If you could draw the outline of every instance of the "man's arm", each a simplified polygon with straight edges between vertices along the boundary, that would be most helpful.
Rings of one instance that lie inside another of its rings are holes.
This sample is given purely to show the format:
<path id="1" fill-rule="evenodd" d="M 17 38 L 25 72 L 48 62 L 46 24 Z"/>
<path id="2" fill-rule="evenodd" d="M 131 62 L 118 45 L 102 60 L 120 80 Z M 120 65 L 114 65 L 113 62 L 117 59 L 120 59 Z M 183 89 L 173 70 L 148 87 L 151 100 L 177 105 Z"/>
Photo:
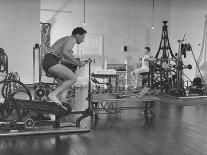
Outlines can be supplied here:
<path id="1" fill-rule="evenodd" d="M 150 55 L 146 55 L 144 61 L 150 61 L 151 59 Z"/>
<path id="2" fill-rule="evenodd" d="M 67 63 L 71 63 L 79 66 L 81 65 L 81 61 L 77 59 L 73 56 L 71 51 L 75 43 L 75 39 L 74 41 L 71 37 L 70 39 L 72 39 L 68 41 L 63 49 L 63 54 L 64 60 L 63 61 Z"/>

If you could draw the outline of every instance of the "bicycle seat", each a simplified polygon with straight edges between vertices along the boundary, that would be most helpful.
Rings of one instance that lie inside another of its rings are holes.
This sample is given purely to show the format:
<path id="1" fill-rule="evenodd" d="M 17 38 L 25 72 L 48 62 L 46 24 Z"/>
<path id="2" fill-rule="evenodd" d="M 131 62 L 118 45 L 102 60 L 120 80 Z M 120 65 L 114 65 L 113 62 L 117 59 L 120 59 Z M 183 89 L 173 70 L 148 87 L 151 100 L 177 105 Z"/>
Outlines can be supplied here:
<path id="1" fill-rule="evenodd" d="M 142 73 L 139 74 L 143 76 L 149 75 L 150 72 L 144 72 Z"/>

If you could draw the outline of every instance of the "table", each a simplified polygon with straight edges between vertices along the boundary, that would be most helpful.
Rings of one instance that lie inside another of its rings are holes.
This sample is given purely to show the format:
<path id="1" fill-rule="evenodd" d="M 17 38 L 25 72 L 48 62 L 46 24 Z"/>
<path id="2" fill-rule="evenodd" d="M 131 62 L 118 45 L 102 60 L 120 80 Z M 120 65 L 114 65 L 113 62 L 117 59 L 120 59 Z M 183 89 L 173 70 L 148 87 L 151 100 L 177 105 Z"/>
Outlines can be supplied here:
<path id="1" fill-rule="evenodd" d="M 118 81 L 119 75 L 117 74 L 99 74 L 95 73 L 97 74 L 93 73 L 90 75 L 93 76 L 95 78 L 109 79 L 109 83 L 111 84 L 111 79 L 114 78 L 115 78 L 116 82 L 115 83 L 116 92 L 118 92 Z"/>

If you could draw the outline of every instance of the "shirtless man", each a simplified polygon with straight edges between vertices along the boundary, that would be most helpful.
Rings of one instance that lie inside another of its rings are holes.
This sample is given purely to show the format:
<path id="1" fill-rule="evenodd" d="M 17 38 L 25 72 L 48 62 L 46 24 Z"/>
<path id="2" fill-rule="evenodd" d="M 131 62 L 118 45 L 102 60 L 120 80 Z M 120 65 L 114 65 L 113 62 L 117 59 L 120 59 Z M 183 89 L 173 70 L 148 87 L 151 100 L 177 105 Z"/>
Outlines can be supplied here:
<path id="1" fill-rule="evenodd" d="M 137 88 L 138 86 L 138 82 L 140 73 L 147 72 L 149 72 L 149 61 L 148 61 L 150 58 L 150 54 L 149 56 L 150 50 L 150 48 L 149 47 L 145 47 L 144 52 L 144 56 L 141 58 L 142 64 L 141 68 L 138 68 L 132 71 L 131 74 L 134 76 L 135 80 L 135 86 L 133 87 Z"/>
<path id="2" fill-rule="evenodd" d="M 42 62 L 42 66 L 44 70 L 50 74 L 54 75 L 64 80 L 61 85 L 48 95 L 48 96 L 51 100 L 59 105 L 64 108 L 61 102 L 60 98 L 64 92 L 64 91 L 68 89 L 77 81 L 77 77 L 73 71 L 72 71 L 64 65 L 58 62 L 63 61 L 64 61 L 64 64 L 73 64 L 81 67 L 85 65 L 86 63 L 85 61 L 81 61 L 75 58 L 72 54 L 72 49 L 75 44 L 79 44 L 83 42 L 84 42 L 85 34 L 88 32 L 81 27 L 77 27 L 72 31 L 72 35 L 70 36 L 66 36 L 56 41 L 51 47 L 49 52 L 45 54 L 45 55 Z"/>

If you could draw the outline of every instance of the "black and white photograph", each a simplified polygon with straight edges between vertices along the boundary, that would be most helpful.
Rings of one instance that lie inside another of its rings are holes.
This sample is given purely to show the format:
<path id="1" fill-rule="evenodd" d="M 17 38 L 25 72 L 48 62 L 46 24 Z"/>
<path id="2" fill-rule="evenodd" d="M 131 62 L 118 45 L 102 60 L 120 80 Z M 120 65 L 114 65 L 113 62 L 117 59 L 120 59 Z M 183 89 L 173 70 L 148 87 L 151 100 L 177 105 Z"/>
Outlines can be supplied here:
<path id="1" fill-rule="evenodd" d="M 0 155 L 207 155 L 207 8 L 207 0 L 0 0 Z"/>

